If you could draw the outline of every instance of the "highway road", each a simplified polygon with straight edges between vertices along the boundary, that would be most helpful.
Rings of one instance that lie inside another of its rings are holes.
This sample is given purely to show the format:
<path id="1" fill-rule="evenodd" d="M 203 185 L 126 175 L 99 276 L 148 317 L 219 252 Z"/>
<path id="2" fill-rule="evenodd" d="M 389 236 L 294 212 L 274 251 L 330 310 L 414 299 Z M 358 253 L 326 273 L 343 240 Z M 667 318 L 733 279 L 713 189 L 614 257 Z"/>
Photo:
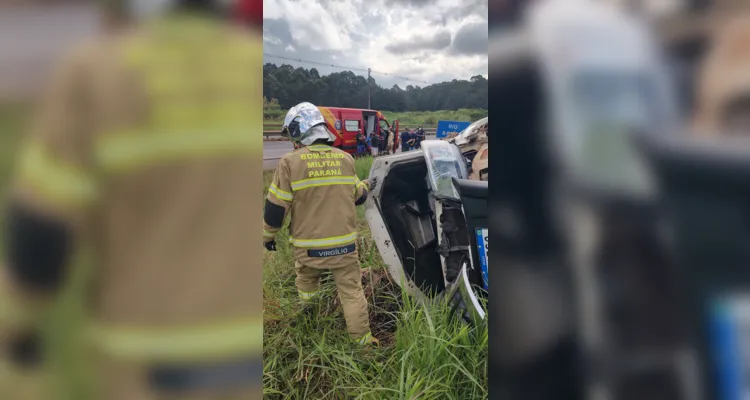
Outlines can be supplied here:
<path id="1" fill-rule="evenodd" d="M 292 142 L 284 141 L 264 141 L 263 162 L 263 169 L 275 169 L 279 159 L 285 154 L 293 150 Z M 435 139 L 435 135 L 426 135 L 426 139 Z"/>

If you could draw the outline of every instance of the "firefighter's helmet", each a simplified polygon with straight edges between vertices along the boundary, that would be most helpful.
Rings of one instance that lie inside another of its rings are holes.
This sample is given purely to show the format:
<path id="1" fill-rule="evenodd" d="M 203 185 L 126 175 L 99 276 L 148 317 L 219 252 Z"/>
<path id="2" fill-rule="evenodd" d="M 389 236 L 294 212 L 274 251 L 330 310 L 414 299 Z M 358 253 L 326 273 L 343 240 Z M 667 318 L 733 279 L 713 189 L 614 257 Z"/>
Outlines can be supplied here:
<path id="1" fill-rule="evenodd" d="M 282 135 L 287 137 L 292 141 L 307 146 L 318 140 L 323 139 L 329 142 L 335 142 L 335 137 L 327 127 L 325 119 L 319 109 L 314 105 L 308 102 L 303 102 L 291 108 L 286 115 L 282 129 Z"/>

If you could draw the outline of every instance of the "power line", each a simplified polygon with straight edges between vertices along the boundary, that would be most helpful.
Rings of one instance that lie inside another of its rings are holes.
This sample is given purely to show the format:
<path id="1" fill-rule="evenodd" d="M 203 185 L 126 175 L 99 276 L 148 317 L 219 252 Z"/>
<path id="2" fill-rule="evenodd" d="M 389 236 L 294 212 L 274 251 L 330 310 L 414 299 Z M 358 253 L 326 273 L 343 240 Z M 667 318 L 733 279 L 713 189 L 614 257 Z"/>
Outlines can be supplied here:
<path id="1" fill-rule="evenodd" d="M 333 64 L 330 64 L 307 60 L 275 55 L 267 53 L 264 53 L 264 56 L 303 63 L 322 66 L 336 68 L 346 70 L 358 71 L 387 76 L 398 79 L 408 81 L 430 85 L 430 82 L 422 81 L 410 78 L 372 70 L 365 68 L 351 67 Z"/>

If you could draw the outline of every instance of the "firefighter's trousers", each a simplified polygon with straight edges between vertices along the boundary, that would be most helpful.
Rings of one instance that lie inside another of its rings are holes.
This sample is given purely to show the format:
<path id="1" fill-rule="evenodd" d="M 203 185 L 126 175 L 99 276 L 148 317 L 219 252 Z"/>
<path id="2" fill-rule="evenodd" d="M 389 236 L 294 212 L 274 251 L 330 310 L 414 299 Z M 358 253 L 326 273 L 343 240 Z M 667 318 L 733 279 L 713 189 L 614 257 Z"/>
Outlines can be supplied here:
<path id="1" fill-rule="evenodd" d="M 371 335 L 369 323 L 368 307 L 361 281 L 361 270 L 359 265 L 356 263 L 348 266 L 331 269 L 334 280 L 343 309 L 348 332 L 353 340 L 358 341 L 366 340 Z M 295 266 L 296 276 L 296 285 L 300 298 L 304 301 L 312 300 L 319 291 L 320 278 L 325 269 L 309 267 L 296 262 Z"/>
<path id="2" fill-rule="evenodd" d="M 257 381 L 240 385 L 228 383 L 224 389 L 210 388 L 198 388 L 167 390 L 158 387 L 154 375 L 154 366 L 141 363 L 117 361 L 110 359 L 99 359 L 98 371 L 102 378 L 96 388 L 95 400 L 162 400 L 169 399 L 192 400 L 245 400 L 262 399 L 261 371 L 257 372 Z M 166 380 L 179 381 L 180 378 L 165 377 Z"/>

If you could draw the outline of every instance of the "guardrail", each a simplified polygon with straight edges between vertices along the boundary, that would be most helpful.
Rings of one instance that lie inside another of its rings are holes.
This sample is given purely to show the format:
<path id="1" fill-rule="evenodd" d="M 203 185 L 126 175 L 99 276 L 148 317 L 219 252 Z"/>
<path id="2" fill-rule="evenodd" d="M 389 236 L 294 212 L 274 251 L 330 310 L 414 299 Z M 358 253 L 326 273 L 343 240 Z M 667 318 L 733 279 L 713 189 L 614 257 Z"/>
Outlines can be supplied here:
<path id="1" fill-rule="evenodd" d="M 399 127 L 402 128 L 415 128 L 419 126 L 421 126 L 426 129 L 436 129 L 437 125 L 438 124 L 423 124 L 399 123 Z M 277 127 L 282 128 L 280 127 L 284 124 L 283 123 L 271 122 L 264 122 L 264 128 L 267 127 Z"/>
<path id="2" fill-rule="evenodd" d="M 281 138 L 281 124 L 264 124 L 264 130 L 263 132 L 264 140 L 268 140 L 270 137 Z M 435 135 L 437 127 L 427 127 L 422 125 L 426 135 Z M 407 124 L 401 125 L 400 123 L 399 127 L 401 131 L 405 128 L 413 129 L 420 125 L 414 124 L 415 125 Z M 273 127 L 278 127 L 278 130 L 274 129 L 266 129 Z"/>

